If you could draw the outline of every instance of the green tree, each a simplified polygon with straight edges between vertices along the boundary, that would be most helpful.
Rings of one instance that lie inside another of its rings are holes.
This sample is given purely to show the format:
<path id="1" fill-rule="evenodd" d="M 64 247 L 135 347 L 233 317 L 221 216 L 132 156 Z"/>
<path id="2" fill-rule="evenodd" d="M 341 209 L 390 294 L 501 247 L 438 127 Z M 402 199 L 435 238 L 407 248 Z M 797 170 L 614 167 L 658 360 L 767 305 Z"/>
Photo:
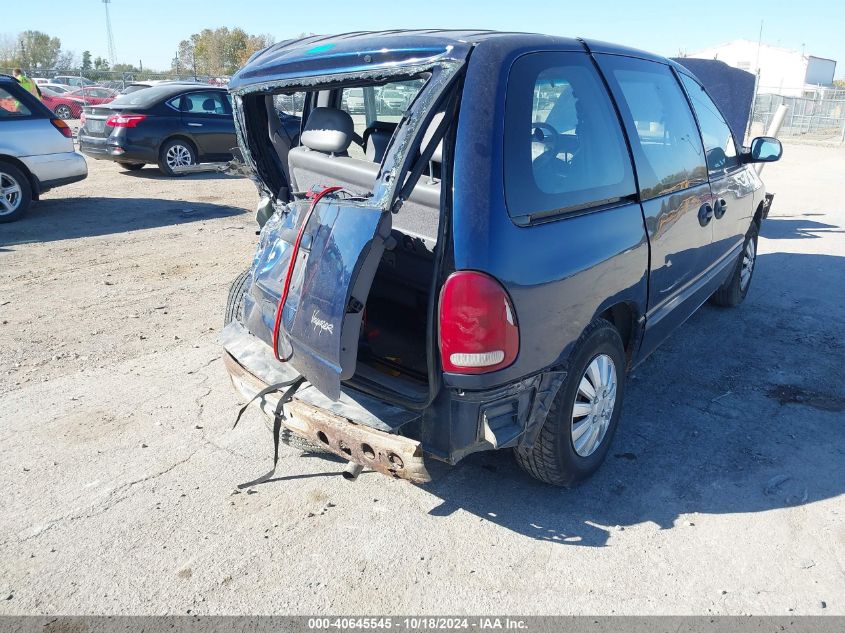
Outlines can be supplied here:
<path id="1" fill-rule="evenodd" d="M 19 61 L 22 66 L 30 69 L 41 68 L 49 69 L 58 67 L 60 61 L 67 62 L 66 54 L 62 60 L 61 43 L 59 38 L 50 36 L 40 31 L 28 30 L 19 34 L 17 40 L 19 52 Z"/>
<path id="2" fill-rule="evenodd" d="M 82 54 L 82 63 L 81 67 L 83 72 L 90 71 L 92 68 L 92 62 L 91 55 L 90 51 L 86 50 Z"/>
<path id="3" fill-rule="evenodd" d="M 215 29 L 205 29 L 180 42 L 176 57 L 173 61 L 173 69 L 182 74 L 193 74 L 207 76 L 227 76 L 236 72 L 254 52 L 274 43 L 271 35 L 251 35 L 239 28 L 231 29 L 222 27 Z"/>

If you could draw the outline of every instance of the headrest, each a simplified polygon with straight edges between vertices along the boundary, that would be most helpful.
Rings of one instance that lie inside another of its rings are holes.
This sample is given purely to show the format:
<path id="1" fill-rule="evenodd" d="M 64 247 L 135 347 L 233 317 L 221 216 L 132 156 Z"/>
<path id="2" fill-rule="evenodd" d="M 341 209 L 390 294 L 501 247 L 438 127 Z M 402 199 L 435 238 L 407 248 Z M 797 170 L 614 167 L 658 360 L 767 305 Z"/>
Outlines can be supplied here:
<path id="1" fill-rule="evenodd" d="M 328 107 L 317 107 L 309 114 L 304 130 L 301 135 L 301 144 L 313 150 L 330 153 L 339 153 L 346 152 L 353 139 L 354 133 L 354 125 L 351 116 L 345 111 Z"/>
<path id="2" fill-rule="evenodd" d="M 436 114 L 424 134 L 421 146 L 421 151 L 426 148 L 433 137 L 436 130 L 444 118 L 444 113 L 441 112 Z M 431 161 L 438 163 L 442 163 L 443 142 L 441 139 L 433 153 L 431 159 Z"/>
<path id="3" fill-rule="evenodd" d="M 216 111 L 216 101 L 212 98 L 208 98 L 203 101 L 202 107 L 204 111 Z"/>
<path id="4" fill-rule="evenodd" d="M 190 112 L 193 108 L 193 102 L 191 98 L 189 97 L 184 97 L 183 100 L 182 107 L 182 111 Z"/>

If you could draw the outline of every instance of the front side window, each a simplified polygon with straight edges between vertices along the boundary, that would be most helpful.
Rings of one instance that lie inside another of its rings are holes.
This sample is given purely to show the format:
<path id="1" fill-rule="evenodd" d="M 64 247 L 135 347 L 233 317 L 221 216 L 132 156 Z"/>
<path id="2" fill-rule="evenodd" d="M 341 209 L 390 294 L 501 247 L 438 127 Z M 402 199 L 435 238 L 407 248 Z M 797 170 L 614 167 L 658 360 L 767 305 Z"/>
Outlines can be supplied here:
<path id="1" fill-rule="evenodd" d="M 10 93 L 0 87 L 0 118 L 13 117 L 28 116 L 32 113 L 25 105 Z"/>
<path id="2" fill-rule="evenodd" d="M 617 94 L 634 145 L 642 199 L 649 199 L 705 183 L 707 179 L 704 152 L 696 123 L 684 94 L 669 66 L 658 62 L 601 54 L 599 63 Z"/>
<path id="3" fill-rule="evenodd" d="M 505 189 L 508 212 L 513 217 L 561 213 L 610 203 L 635 193 L 635 185 L 626 143 L 614 108 L 603 84 L 587 55 L 579 53 L 533 53 L 521 57 L 514 62 L 509 74 L 505 111 L 504 164 Z"/>
<path id="4" fill-rule="evenodd" d="M 707 166 L 711 174 L 720 174 L 725 170 L 733 168 L 739 164 L 736 148 L 732 133 L 717 107 L 704 90 L 696 81 L 685 75 L 680 75 L 689 95 L 698 119 L 705 150 Z"/>

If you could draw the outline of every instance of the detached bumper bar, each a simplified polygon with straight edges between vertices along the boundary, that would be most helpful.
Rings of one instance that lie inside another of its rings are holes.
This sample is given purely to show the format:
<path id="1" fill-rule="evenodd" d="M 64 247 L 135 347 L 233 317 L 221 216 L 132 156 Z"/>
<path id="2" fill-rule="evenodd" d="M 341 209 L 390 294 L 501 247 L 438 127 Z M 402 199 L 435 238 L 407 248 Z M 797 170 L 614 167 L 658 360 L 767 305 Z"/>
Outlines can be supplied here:
<path id="1" fill-rule="evenodd" d="M 418 441 L 358 424 L 349 419 L 295 399 L 284 406 L 288 418 L 283 422 L 290 431 L 319 445 L 345 459 L 390 476 L 409 480 L 414 483 L 425 483 L 432 480 L 424 464 L 422 446 Z M 229 352 L 224 352 L 224 361 L 234 386 L 244 398 L 250 399 L 268 385 L 244 368 Z M 279 399 L 279 394 L 270 394 L 254 404 L 272 416 Z"/>

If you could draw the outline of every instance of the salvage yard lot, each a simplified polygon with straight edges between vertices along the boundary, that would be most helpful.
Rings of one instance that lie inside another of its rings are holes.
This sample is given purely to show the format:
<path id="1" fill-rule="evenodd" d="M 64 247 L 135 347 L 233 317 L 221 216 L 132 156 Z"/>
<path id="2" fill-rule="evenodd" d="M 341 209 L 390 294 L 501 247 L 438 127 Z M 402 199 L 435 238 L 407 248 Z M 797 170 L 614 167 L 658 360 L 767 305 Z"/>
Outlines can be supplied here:
<path id="1" fill-rule="evenodd" d="M 845 614 L 845 278 L 845 149 L 787 144 L 782 162 L 766 167 L 762 177 L 777 198 L 760 240 L 758 267 L 748 298 L 736 311 L 704 307 L 632 375 L 618 434 L 606 464 L 593 479 L 573 490 L 552 489 L 524 476 L 507 453 L 479 454 L 421 487 L 365 471 L 354 485 L 340 477 L 341 463 L 283 447 L 275 477 L 260 486 L 237 488 L 267 472 L 272 462 L 271 437 L 258 412 L 250 411 L 235 431 L 231 428 L 238 405 L 216 345 L 229 283 L 250 261 L 255 241 L 255 188 L 249 181 L 211 173 L 170 180 L 151 167 L 129 174 L 108 163 L 89 162 L 89 179 L 47 194 L 20 223 L 0 225 L 0 534 L 0 614 L 416 613 L 601 614 Z"/>

